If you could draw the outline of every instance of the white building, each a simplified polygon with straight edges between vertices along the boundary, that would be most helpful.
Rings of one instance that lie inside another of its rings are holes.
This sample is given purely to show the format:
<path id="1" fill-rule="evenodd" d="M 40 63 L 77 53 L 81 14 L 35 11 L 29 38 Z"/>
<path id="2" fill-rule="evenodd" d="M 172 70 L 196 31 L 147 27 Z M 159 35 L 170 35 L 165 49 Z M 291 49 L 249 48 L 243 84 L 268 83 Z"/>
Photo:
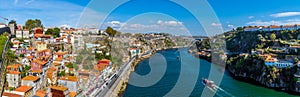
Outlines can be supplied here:
<path id="1" fill-rule="evenodd" d="M 16 38 L 24 38 L 22 37 L 23 35 L 23 31 L 21 30 L 16 30 Z"/>
<path id="2" fill-rule="evenodd" d="M 274 58 L 268 57 L 267 59 L 266 57 L 265 64 L 267 66 L 275 66 L 277 68 L 281 68 L 292 67 L 293 65 L 293 63 L 286 61 L 280 61 L 276 58 Z"/>
<path id="3" fill-rule="evenodd" d="M 39 84 L 40 80 L 40 78 L 36 76 L 27 76 L 23 78 L 22 79 L 21 85 L 24 86 L 29 86 L 34 87 L 33 90 L 33 91 L 37 91 L 35 90 L 39 89 L 40 85 L 39 86 L 40 82 Z"/>
<path id="4" fill-rule="evenodd" d="M 30 36 L 29 30 L 23 30 L 23 38 L 29 38 Z"/>
<path id="5" fill-rule="evenodd" d="M 78 88 L 79 84 L 78 86 L 78 81 L 77 77 L 73 76 L 67 76 L 63 77 L 58 80 L 58 84 L 61 85 L 62 85 L 66 86 L 69 90 L 71 92 L 76 92 Z"/>
<path id="6" fill-rule="evenodd" d="M 20 86 L 21 84 L 21 76 L 20 72 L 16 71 L 8 71 L 7 75 L 6 76 L 7 81 L 8 83 L 8 87 L 12 87 L 16 88 Z"/>

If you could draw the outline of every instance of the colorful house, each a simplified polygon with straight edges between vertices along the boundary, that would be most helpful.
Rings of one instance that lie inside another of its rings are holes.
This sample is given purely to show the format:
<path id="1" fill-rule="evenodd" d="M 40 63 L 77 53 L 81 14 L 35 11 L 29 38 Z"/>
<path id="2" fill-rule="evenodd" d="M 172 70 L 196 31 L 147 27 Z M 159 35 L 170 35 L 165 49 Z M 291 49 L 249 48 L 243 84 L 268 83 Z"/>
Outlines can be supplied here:
<path id="1" fill-rule="evenodd" d="M 40 87 L 39 82 L 40 82 L 40 78 L 36 76 L 27 76 L 23 78 L 22 79 L 21 85 L 24 86 L 29 86 L 34 87 L 33 90 L 34 91 L 35 91 Z"/>
<path id="2" fill-rule="evenodd" d="M 69 90 L 71 92 L 76 92 L 78 88 L 79 84 L 78 83 L 78 78 L 75 76 L 67 76 L 63 77 L 58 80 L 58 84 L 61 85 L 66 86 Z"/>
<path id="3" fill-rule="evenodd" d="M 52 97 L 70 97 L 70 93 L 67 87 L 63 86 L 52 86 L 51 85 L 50 90 Z"/>
<path id="4" fill-rule="evenodd" d="M 8 71 L 6 75 L 6 79 L 8 83 L 8 87 L 12 87 L 16 88 L 20 86 L 21 84 L 21 73 L 18 71 Z"/>
<path id="5" fill-rule="evenodd" d="M 112 62 L 111 61 L 106 59 L 102 59 L 101 61 L 100 59 L 96 65 L 94 65 L 94 69 L 96 70 L 100 70 L 101 71 L 105 69 L 107 67 L 111 66 L 112 64 Z"/>

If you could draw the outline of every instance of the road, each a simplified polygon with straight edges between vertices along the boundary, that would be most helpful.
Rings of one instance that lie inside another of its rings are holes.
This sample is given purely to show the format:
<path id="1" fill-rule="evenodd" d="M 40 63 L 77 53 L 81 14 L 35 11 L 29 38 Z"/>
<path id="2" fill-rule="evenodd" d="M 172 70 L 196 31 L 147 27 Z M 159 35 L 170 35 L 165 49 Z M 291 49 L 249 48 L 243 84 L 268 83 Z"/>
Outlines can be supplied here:
<path id="1" fill-rule="evenodd" d="M 98 97 L 107 97 L 111 96 L 111 95 L 113 91 L 116 87 L 119 82 L 120 84 L 120 82 L 122 78 L 122 77 L 127 76 L 123 74 L 125 74 L 125 71 L 130 71 L 130 69 L 132 62 L 134 62 L 136 59 L 136 57 L 132 57 L 134 58 L 131 58 L 128 62 L 123 65 L 122 66 L 119 70 L 116 75 L 116 77 L 113 77 L 113 76 L 110 78 L 111 80 L 109 84 L 108 83 L 107 87 L 103 88 L 105 89 L 101 91 L 99 95 L 96 96 Z M 141 56 L 143 56 L 147 55 L 152 52 L 152 50 L 148 50 L 148 51 L 142 54 Z"/>
<path id="2" fill-rule="evenodd" d="M 108 97 L 113 91 L 113 89 L 118 85 L 114 83 L 118 83 L 120 82 L 122 77 L 123 77 L 125 72 L 123 71 L 129 71 L 130 69 L 131 64 L 135 59 L 136 61 L 136 57 L 132 57 L 134 58 L 131 58 L 129 62 L 128 62 L 123 65 L 122 66 L 119 70 L 116 75 L 118 77 L 111 77 L 111 81 L 110 81 L 109 85 L 102 90 L 99 95 L 96 96 L 99 97 Z"/>

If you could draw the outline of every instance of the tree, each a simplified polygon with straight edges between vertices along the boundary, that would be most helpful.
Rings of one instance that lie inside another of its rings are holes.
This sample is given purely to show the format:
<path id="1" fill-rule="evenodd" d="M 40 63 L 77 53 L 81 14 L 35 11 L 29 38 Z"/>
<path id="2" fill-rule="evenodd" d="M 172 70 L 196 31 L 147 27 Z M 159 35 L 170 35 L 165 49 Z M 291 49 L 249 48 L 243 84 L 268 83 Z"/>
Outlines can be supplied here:
<path id="1" fill-rule="evenodd" d="M 106 32 L 108 34 L 110 35 L 108 36 L 114 37 L 117 33 L 117 31 L 110 27 L 107 27 Z"/>
<path id="2" fill-rule="evenodd" d="M 67 65 L 68 68 L 73 68 L 74 66 L 74 64 L 72 63 L 70 63 L 68 64 Z"/>
<path id="3" fill-rule="evenodd" d="M 55 37 L 59 37 L 60 31 L 60 29 L 58 28 L 54 28 L 53 31 L 54 31 L 53 36 Z"/>
<path id="4" fill-rule="evenodd" d="M 35 19 L 35 20 L 30 19 L 28 20 L 27 20 L 25 24 L 25 28 L 29 29 L 27 30 L 32 30 L 34 28 L 39 27 L 43 27 L 42 23 L 39 19 Z"/>
<path id="5" fill-rule="evenodd" d="M 44 33 L 47 35 L 51 35 L 55 32 L 54 31 L 53 29 L 46 29 L 48 30 Z"/>
<path id="6" fill-rule="evenodd" d="M 15 20 L 10 20 L 9 24 L 14 24 L 15 27 L 17 27 L 17 24 Z"/>
<path id="7" fill-rule="evenodd" d="M 17 59 L 17 56 L 14 54 L 16 53 L 14 53 L 9 49 L 6 53 L 6 60 L 9 62 L 15 62 L 15 59 Z"/>
<path id="8" fill-rule="evenodd" d="M 242 27 L 238 27 L 235 29 L 239 32 L 244 31 L 244 28 Z"/>
<path id="9" fill-rule="evenodd" d="M 270 39 L 274 41 L 276 38 L 276 34 L 272 33 L 270 36 Z"/>

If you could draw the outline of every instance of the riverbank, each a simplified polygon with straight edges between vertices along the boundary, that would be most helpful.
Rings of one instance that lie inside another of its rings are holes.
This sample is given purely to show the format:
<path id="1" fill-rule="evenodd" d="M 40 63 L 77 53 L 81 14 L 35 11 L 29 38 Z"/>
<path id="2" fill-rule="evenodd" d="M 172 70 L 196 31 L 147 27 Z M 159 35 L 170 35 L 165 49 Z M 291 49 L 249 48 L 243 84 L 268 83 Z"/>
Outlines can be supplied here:
<path id="1" fill-rule="evenodd" d="M 277 72 L 280 70 L 271 71 L 274 69 L 269 70 L 264 64 L 264 61 L 256 58 L 249 58 L 244 56 L 240 56 L 243 58 L 250 59 L 245 63 L 245 61 L 241 61 L 243 65 L 242 66 L 238 65 L 239 69 L 235 69 L 238 67 L 236 67 L 237 65 L 231 65 L 236 63 L 227 63 L 225 67 L 227 72 L 229 72 L 230 76 L 236 80 L 243 82 L 266 88 L 275 90 L 279 92 L 284 92 L 293 95 L 299 95 L 299 93 L 293 90 L 295 89 L 289 87 L 290 84 L 285 82 L 289 82 L 291 81 L 286 81 L 286 79 L 292 79 L 287 76 L 281 76 L 286 73 L 281 72 Z M 207 61 L 212 62 L 210 58 L 208 56 L 204 56 L 195 52 L 193 52 L 189 51 L 189 53 L 193 54 L 193 56 Z M 277 80 L 278 78 L 279 82 L 276 80 L 270 82 L 271 78 L 267 77 L 270 75 L 274 75 Z M 251 63 L 252 65 L 253 66 L 248 67 L 249 65 L 245 64 L 247 63 Z M 289 71 L 285 70 L 284 71 L 288 72 L 292 72 L 292 70 Z M 217 63 L 219 62 L 215 62 L 214 64 Z M 219 65 L 221 64 L 217 64 L 215 65 Z M 256 63 L 256 64 L 252 64 L 254 63 Z M 245 66 L 247 67 L 242 67 Z M 258 74 L 253 74 L 256 73 Z M 255 71 L 254 69 L 255 67 Z"/>
<path id="2" fill-rule="evenodd" d="M 116 89 L 119 90 L 117 94 L 119 97 L 123 95 L 123 94 L 126 89 L 127 84 L 129 79 L 130 74 L 135 71 L 135 68 L 139 62 L 143 60 L 151 57 L 152 55 L 153 54 L 157 51 L 154 50 L 152 50 L 147 54 L 145 54 L 146 52 L 144 54 L 142 54 L 141 53 L 141 57 L 136 59 L 130 66 L 130 73 L 126 75 L 125 75 L 127 79 L 126 79 L 121 83 L 121 87 L 119 84 L 120 89 Z"/>
<path id="3" fill-rule="evenodd" d="M 171 49 L 175 49 L 184 48 L 188 46 L 175 46 L 177 47 L 165 48 L 160 48 L 153 50 L 151 50 L 151 52 L 145 55 L 143 53 L 142 56 L 134 61 L 131 65 L 130 74 L 127 76 L 129 77 L 131 73 L 131 72 L 135 72 L 135 68 L 139 62 L 149 58 L 155 53 L 158 51 L 166 50 Z M 118 93 L 118 96 L 124 95 L 123 94 L 126 89 L 127 84 L 129 79 L 128 79 L 123 82 L 121 87 Z"/>

